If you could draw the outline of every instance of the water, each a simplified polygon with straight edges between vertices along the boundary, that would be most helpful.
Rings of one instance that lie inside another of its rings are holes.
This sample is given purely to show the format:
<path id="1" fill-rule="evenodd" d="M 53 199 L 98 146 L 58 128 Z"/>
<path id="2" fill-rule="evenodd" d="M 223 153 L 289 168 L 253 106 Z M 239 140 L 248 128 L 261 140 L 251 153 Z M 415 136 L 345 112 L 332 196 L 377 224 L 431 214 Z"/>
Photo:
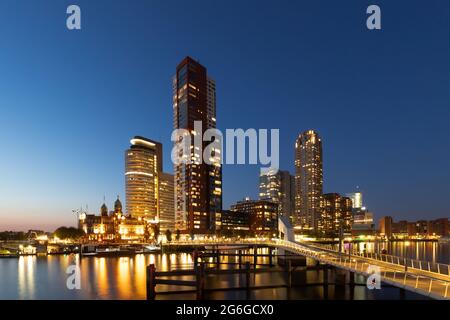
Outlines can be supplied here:
<path id="1" fill-rule="evenodd" d="M 182 268 L 192 268 L 191 255 L 183 253 L 177 254 L 166 254 L 138 255 L 131 257 L 86 257 L 81 259 L 76 255 L 62 255 L 42 257 L 28 256 L 0 259 L 0 299 L 82 299 L 86 300 L 105 299 L 146 299 L 146 266 L 153 262 L 159 272 Z M 347 299 L 365 300 L 378 299 L 399 299 L 399 292 L 397 288 L 383 286 L 382 290 L 368 290 L 365 286 L 365 279 L 361 276 L 355 276 L 356 283 L 362 284 L 355 287 L 329 285 L 327 290 L 321 285 L 323 270 L 299 270 L 293 276 L 293 283 L 306 284 L 302 287 L 257 289 L 251 292 L 250 299 Z M 450 245 L 425 242 L 405 244 L 399 242 L 389 244 L 390 253 L 407 256 L 411 258 L 449 263 Z M 207 287 L 235 287 L 245 282 L 244 275 L 220 275 L 207 278 Z M 67 277 L 66 268 L 75 262 L 79 264 L 81 272 L 81 290 L 69 290 L 66 285 Z M 254 275 L 255 285 L 268 285 L 285 284 L 284 273 L 263 273 Z M 207 294 L 206 299 L 246 299 L 246 291 L 220 291 Z M 195 299 L 195 294 L 157 295 L 157 299 Z M 386 248 L 387 244 L 377 243 L 368 243 L 366 249 Z M 158 286 L 156 291 L 179 290 L 181 287 L 169 286 Z M 406 292 L 405 299 L 422 299 L 422 296 Z M 333 271 L 331 269 L 329 279 L 333 279 Z M 235 257 L 225 258 L 234 261 Z"/>

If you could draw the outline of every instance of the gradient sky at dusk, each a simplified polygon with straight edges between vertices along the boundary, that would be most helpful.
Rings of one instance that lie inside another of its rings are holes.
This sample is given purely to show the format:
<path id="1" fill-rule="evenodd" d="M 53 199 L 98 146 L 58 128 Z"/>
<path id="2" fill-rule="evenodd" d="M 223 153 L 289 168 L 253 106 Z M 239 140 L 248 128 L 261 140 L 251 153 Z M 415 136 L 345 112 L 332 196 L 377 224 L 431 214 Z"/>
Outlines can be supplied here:
<path id="1" fill-rule="evenodd" d="M 364 193 L 364 203 L 376 216 L 391 215 L 398 219 L 409 219 L 449 217 L 450 142 L 450 1 L 205 1 L 137 1 L 75 0 L 67 1 L 1 0 L 0 8 L 0 230 L 38 228 L 49 230 L 76 222 L 71 209 L 88 204 L 89 210 L 97 213 L 105 195 L 110 208 L 117 195 L 124 199 L 124 153 L 132 136 L 141 135 L 164 143 L 164 169 L 172 173 L 170 136 L 172 129 L 171 78 L 179 61 L 186 55 L 199 59 L 217 83 L 217 116 L 219 128 L 280 128 L 281 168 L 294 172 L 294 141 L 301 131 L 313 128 L 322 136 L 324 157 L 324 192 L 352 192 L 358 184 Z M 257 197 L 259 166 L 225 166 L 223 171 L 224 208 L 246 196 Z M 378 3 L 382 10 L 382 31 L 368 31 L 365 25 L 367 5 Z M 82 31 L 66 30 L 66 9 L 69 4 L 79 4 L 82 10 Z"/>

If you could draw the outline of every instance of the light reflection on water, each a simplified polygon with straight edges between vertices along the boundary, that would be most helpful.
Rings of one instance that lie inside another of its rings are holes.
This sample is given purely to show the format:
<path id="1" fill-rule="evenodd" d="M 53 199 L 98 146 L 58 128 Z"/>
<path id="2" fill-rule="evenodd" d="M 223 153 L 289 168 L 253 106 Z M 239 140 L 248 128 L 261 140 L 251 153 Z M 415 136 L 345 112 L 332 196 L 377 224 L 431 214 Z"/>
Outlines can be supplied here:
<path id="1" fill-rule="evenodd" d="M 85 257 L 80 259 L 77 255 L 51 256 L 44 257 L 26 256 L 15 259 L 0 259 L 0 299 L 146 299 L 146 265 L 153 263 L 159 272 L 177 269 L 192 269 L 192 258 L 190 254 L 180 253 L 178 254 L 163 254 L 139 255 L 128 257 Z M 290 289 L 282 288 L 270 288 L 251 291 L 250 299 L 398 299 L 398 289 L 385 287 L 378 291 L 368 291 L 364 285 L 354 288 L 329 286 L 326 295 L 322 285 L 314 285 L 322 282 L 323 270 L 305 270 L 296 272 L 293 276 L 294 283 L 309 285 Z M 416 243 L 412 242 L 408 245 L 397 243 L 374 243 L 360 244 L 360 250 L 380 250 L 386 246 L 390 253 L 433 261 L 448 262 L 450 252 L 449 247 L 429 242 Z M 241 286 L 245 283 L 245 275 L 236 276 L 221 275 L 209 276 L 206 281 L 207 286 L 226 288 Z M 81 276 L 81 290 L 68 290 L 66 286 L 67 277 L 66 270 L 69 265 L 75 263 L 80 266 Z M 285 283 L 285 275 L 281 273 L 262 273 L 251 276 L 256 285 L 273 285 Z M 214 299 L 246 299 L 246 291 L 209 292 L 207 298 Z M 158 295 L 157 299 L 195 299 L 195 294 L 179 294 L 177 295 Z M 187 289 L 174 286 L 162 285 L 156 289 L 160 291 Z M 222 262 L 238 262 L 237 256 L 224 256 Z M 365 278 L 357 276 L 355 281 L 364 284 Z M 418 298 L 421 297 L 407 292 L 406 298 Z M 242 262 L 252 261 L 253 257 L 243 257 Z M 260 258 L 259 262 L 268 263 L 268 258 Z M 177 279 L 192 280 L 188 275 Z M 333 269 L 328 278 L 333 279 Z M 220 265 L 223 270 L 228 265 Z"/>

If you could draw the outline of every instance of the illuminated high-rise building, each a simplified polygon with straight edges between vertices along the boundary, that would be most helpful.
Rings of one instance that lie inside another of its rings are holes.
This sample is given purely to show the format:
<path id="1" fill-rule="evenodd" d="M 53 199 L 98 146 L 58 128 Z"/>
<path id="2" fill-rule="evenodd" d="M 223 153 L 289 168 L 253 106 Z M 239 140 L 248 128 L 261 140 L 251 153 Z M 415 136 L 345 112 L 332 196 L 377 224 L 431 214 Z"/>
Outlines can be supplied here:
<path id="1" fill-rule="evenodd" d="M 341 228 L 344 233 L 348 234 L 351 232 L 353 221 L 352 206 L 352 202 L 350 198 L 342 196 L 336 193 L 330 193 L 326 194 L 323 194 L 321 198 L 321 209 L 322 211 L 321 216 L 318 222 L 318 232 L 322 235 L 332 235 L 336 236 L 340 234 Z"/>
<path id="2" fill-rule="evenodd" d="M 322 148 L 322 142 L 317 132 L 313 130 L 308 130 L 299 135 L 296 141 L 295 148 L 295 186 L 296 190 L 295 203 L 295 216 L 294 223 L 295 227 L 307 231 L 317 231 L 321 214 L 320 205 L 323 187 L 323 171 Z"/>
<path id="3" fill-rule="evenodd" d="M 201 234 L 214 233 L 220 222 L 220 214 L 222 207 L 221 153 L 219 149 L 213 155 L 211 165 L 203 162 L 203 151 L 208 144 L 201 139 L 202 150 L 192 144 L 188 155 L 177 154 L 178 157 L 187 157 L 192 161 L 178 161 L 174 168 L 175 180 L 175 193 L 176 197 L 175 206 L 176 228 L 188 233 Z M 216 127 L 216 92 L 214 80 L 208 77 L 206 68 L 190 57 L 186 57 L 177 67 L 176 74 L 173 79 L 173 99 L 174 129 L 186 129 L 193 143 L 195 136 L 203 137 L 205 131 Z M 197 121 L 201 122 L 202 132 L 195 132 L 195 125 Z M 182 141 L 176 141 L 175 147 Z"/>
<path id="4" fill-rule="evenodd" d="M 287 171 L 277 170 L 279 171 L 269 170 L 269 171 L 260 175 L 259 194 L 259 200 L 269 200 L 278 204 L 279 211 L 279 215 L 288 217 L 292 223 L 294 215 L 295 199 L 295 178 Z"/>
<path id="5" fill-rule="evenodd" d="M 148 221 L 157 221 L 159 214 L 158 194 L 159 180 L 158 173 L 162 171 L 162 145 L 158 142 L 153 141 L 143 137 L 137 136 L 131 139 L 131 147 L 125 153 L 125 171 L 126 193 L 126 211 L 132 218 L 144 219 Z"/>
<path id="6" fill-rule="evenodd" d="M 167 173 L 160 172 L 159 177 L 159 191 L 158 195 L 159 203 L 159 217 L 160 233 L 163 234 L 169 229 L 172 233 L 175 231 L 175 209 L 174 186 L 174 175 Z"/>
<path id="7" fill-rule="evenodd" d="M 350 198 L 352 201 L 354 210 L 355 209 L 361 209 L 363 206 L 363 197 L 362 192 L 358 191 L 352 193 L 348 193 L 346 196 Z"/>

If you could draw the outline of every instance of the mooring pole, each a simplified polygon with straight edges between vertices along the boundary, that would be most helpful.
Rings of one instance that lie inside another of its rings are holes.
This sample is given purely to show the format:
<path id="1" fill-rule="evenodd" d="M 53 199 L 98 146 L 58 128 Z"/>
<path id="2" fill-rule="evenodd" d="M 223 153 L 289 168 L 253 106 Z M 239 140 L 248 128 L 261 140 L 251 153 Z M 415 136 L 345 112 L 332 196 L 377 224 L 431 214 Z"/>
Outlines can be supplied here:
<path id="1" fill-rule="evenodd" d="M 242 261 L 242 250 L 239 250 L 238 253 L 238 257 L 239 269 L 241 269 Z"/>
<path id="2" fill-rule="evenodd" d="M 255 245 L 253 249 L 254 251 L 254 258 L 253 256 L 254 260 L 253 258 L 254 262 L 253 260 L 254 265 L 254 269 L 256 269 L 257 259 L 257 246 Z"/>
<path id="3" fill-rule="evenodd" d="M 272 266 L 273 265 L 272 261 L 273 263 L 272 248 L 269 247 L 269 266 Z"/>
<path id="4" fill-rule="evenodd" d="M 203 262 L 201 262 L 199 267 L 196 273 L 196 278 L 197 296 L 197 300 L 202 300 L 204 297 L 205 279 L 205 263 Z"/>
<path id="5" fill-rule="evenodd" d="M 246 289 L 247 299 L 251 298 L 250 297 L 250 262 L 247 261 L 245 264 L 246 278 Z"/>
<path id="6" fill-rule="evenodd" d="M 198 253 L 198 249 L 195 249 L 193 253 L 193 257 L 194 271 L 196 272 L 198 268 L 198 258 L 199 254 Z"/>
<path id="7" fill-rule="evenodd" d="M 288 266 L 288 287 L 291 288 L 292 286 L 292 262 L 290 258 L 288 261 L 287 268 Z"/>
<path id="8" fill-rule="evenodd" d="M 146 273 L 146 286 L 147 296 L 147 300 L 155 300 L 156 294 L 155 288 L 156 286 L 155 278 L 156 272 L 155 265 L 153 264 L 149 264 L 151 265 L 147 266 Z"/>

